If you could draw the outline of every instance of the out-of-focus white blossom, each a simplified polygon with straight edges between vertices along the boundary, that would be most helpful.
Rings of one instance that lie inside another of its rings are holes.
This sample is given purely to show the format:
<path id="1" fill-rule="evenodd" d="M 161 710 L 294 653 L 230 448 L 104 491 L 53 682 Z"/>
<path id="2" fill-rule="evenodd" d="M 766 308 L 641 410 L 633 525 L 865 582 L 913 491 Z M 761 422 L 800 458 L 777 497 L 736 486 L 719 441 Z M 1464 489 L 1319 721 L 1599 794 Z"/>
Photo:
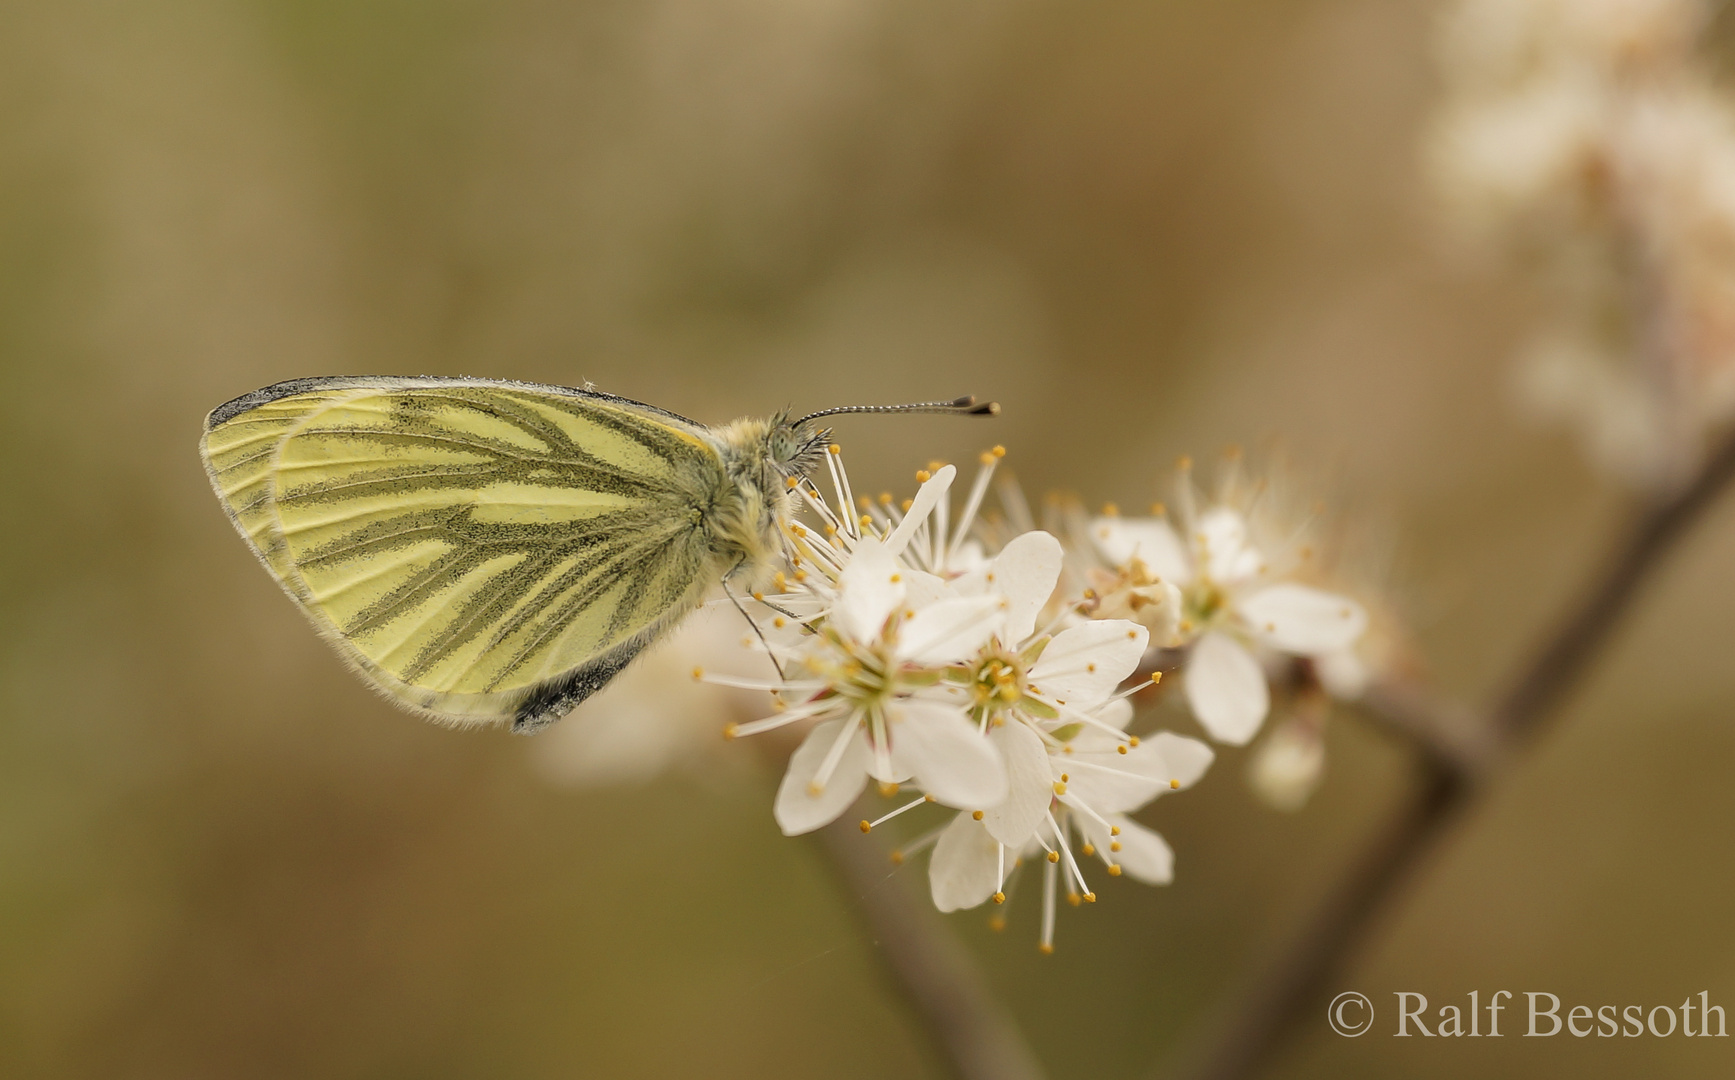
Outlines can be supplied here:
<path id="1" fill-rule="evenodd" d="M 1427 148 L 1432 171 L 1444 197 L 1470 231 L 1543 268 L 1552 301 L 1550 317 L 1520 354 L 1520 392 L 1530 407 L 1575 425 L 1594 461 L 1640 486 L 1666 487 L 1681 481 L 1701 458 L 1707 438 L 1735 413 L 1735 107 L 1694 51 L 1711 9 L 1702 0 L 1459 0 L 1443 24 L 1441 55 L 1448 93 Z"/>
<path id="2" fill-rule="evenodd" d="M 1254 749 L 1248 761 L 1248 779 L 1255 792 L 1272 807 L 1288 812 L 1298 811 L 1307 802 L 1322 780 L 1325 766 L 1325 752 L 1322 727 L 1323 709 L 1316 709 L 1310 713 L 1293 716 L 1276 725 Z"/>
<path id="3" fill-rule="evenodd" d="M 711 771 L 728 767 L 715 733 L 722 723 L 746 720 L 762 712 L 764 693 L 689 679 L 695 665 L 736 678 L 762 680 L 775 674 L 753 632 L 730 602 L 720 597 L 693 613 L 668 639 L 656 644 L 597 694 L 583 703 L 562 721 L 528 742 L 536 769 L 552 783 L 582 787 L 625 785 L 645 782 L 666 771 Z"/>

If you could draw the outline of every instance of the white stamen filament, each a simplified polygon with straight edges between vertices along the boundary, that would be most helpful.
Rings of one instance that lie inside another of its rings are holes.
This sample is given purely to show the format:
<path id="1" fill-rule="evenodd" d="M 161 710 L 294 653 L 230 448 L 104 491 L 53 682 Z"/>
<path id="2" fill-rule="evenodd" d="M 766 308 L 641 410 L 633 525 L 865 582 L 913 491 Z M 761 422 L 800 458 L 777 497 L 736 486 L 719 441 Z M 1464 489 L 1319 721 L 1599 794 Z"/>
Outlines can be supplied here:
<path id="1" fill-rule="evenodd" d="M 869 828 L 877 827 L 883 823 L 896 817 L 917 806 L 924 805 L 927 801 L 926 796 L 921 796 L 869 823 Z"/>
<path id="2" fill-rule="evenodd" d="M 997 465 L 998 459 L 991 456 L 989 462 L 982 467 L 977 474 L 960 517 L 950 545 L 946 553 L 945 561 L 948 565 L 956 556 L 960 548 L 967 538 Z"/>
<path id="3" fill-rule="evenodd" d="M 1047 816 L 1048 823 L 1055 832 L 1059 848 L 1066 863 L 1078 885 L 1080 892 L 1084 894 L 1091 893 L 1086 885 L 1079 867 L 1066 840 L 1065 834 L 1051 812 Z"/>
<path id="4" fill-rule="evenodd" d="M 782 727 L 792 723 L 813 717 L 831 709 L 837 705 L 836 699 L 826 699 L 825 701 L 809 703 L 766 718 L 739 724 L 730 729 L 735 737 L 745 737 Z"/>
<path id="5" fill-rule="evenodd" d="M 1040 946 L 1044 952 L 1052 952 L 1053 948 L 1058 870 L 1057 864 L 1044 860 L 1044 895 Z"/>

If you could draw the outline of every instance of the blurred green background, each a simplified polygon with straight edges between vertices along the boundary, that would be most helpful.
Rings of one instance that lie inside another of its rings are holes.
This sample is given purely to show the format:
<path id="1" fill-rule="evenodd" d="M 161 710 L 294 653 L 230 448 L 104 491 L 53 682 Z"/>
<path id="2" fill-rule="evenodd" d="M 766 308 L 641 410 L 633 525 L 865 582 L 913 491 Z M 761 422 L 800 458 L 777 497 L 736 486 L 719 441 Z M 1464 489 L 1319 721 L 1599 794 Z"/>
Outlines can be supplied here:
<path id="1" fill-rule="evenodd" d="M 435 372 L 597 385 L 711 422 L 773 409 L 981 394 L 1006 406 L 994 427 L 927 419 L 840 424 L 856 472 L 875 488 L 999 441 L 1025 484 L 1135 505 L 1162 494 L 1175 455 L 1272 440 L 1402 537 L 1399 587 L 1439 686 L 1469 701 L 1489 693 L 1599 553 L 1622 502 L 1557 433 L 1532 431 L 1508 404 L 1508 357 L 1537 305 L 1527 283 L 1454 256 L 1419 175 L 1417 141 L 1433 103 L 1430 4 L 1397 0 L 1095 0 L 1070 4 L 844 0 L 0 2 L 0 474 L 7 510 L 0 532 L 0 1074 L 23 1077 L 915 1077 L 945 1074 L 812 846 L 780 837 L 768 811 L 775 775 L 671 776 L 627 790 L 572 792 L 542 782 L 525 739 L 441 730 L 393 712 L 343 669 L 240 544 L 209 492 L 194 446 L 206 410 L 287 376 Z M 1553 991 L 1571 1004 L 1672 1004 L 1701 989 L 1735 1012 L 1735 790 L 1733 506 L 1718 510 L 1671 563 L 1540 750 L 1456 831 L 1342 980 L 1389 1012 L 1392 992 Z M 1262 808 L 1243 783 L 1244 754 L 1226 751 L 1201 787 L 1144 815 L 1178 850 L 1178 882 L 1159 891 L 1117 881 L 1093 909 L 1063 911 L 1057 955 L 1038 956 L 1030 902 L 995 936 L 980 911 L 952 917 L 1057 1078 L 1144 1075 L 1181 1047 L 1285 936 L 1378 821 L 1404 779 L 1402 750 L 1351 717 L 1332 724 L 1326 787 L 1293 817 Z M 1308 1024 L 1275 1074 L 1383 1077 L 1731 1076 L 1731 1042 L 1680 1039 L 1411 1039 L 1334 1037 L 1322 1021 Z"/>

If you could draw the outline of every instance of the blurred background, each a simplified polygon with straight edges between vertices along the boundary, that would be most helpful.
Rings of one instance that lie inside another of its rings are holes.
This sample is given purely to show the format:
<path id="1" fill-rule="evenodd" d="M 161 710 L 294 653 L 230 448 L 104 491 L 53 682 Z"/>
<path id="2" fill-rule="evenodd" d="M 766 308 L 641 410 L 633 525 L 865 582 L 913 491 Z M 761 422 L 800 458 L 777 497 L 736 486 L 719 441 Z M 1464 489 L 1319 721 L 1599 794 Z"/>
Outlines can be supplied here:
<path id="1" fill-rule="evenodd" d="M 776 775 L 751 761 L 581 790 L 547 783 L 528 739 L 441 730 L 393 711 L 342 668 L 239 542 L 210 492 L 194 448 L 204 414 L 223 400 L 286 377 L 342 373 L 465 374 L 597 386 L 713 423 L 770 410 L 980 394 L 1005 406 L 992 425 L 927 418 L 839 424 L 857 478 L 907 489 L 911 469 L 1000 442 L 1025 485 L 1135 506 L 1163 496 L 1176 455 L 1277 445 L 1346 510 L 1387 521 L 1399 539 L 1395 590 L 1444 693 L 1483 700 L 1600 555 L 1627 496 L 1511 405 L 1509 361 L 1538 304 L 1533 284 L 1451 244 L 1421 173 L 1420 140 L 1440 92 L 1431 59 L 1436 5 L 1408 0 L 1087 0 L 1074 4 L 824 0 L 348 0 L 166 0 L 153 4 L 0 2 L 0 445 L 0 1073 L 24 1077 L 931 1077 L 945 1072 L 812 844 L 782 838 L 769 815 Z M 1453 834 L 1342 980 L 1383 1005 L 1400 989 L 1455 1003 L 1471 990 L 1551 990 L 1570 1004 L 1673 1004 L 1702 990 L 1735 1012 L 1735 863 L 1731 863 L 1735 504 L 1718 510 L 1669 565 L 1541 748 Z M 951 917 L 1057 1078 L 1142 1076 L 1161 1065 L 1281 943 L 1392 803 L 1405 777 L 1403 747 L 1349 715 L 1332 722 L 1325 785 L 1299 814 L 1278 814 L 1249 795 L 1243 752 L 1225 751 L 1200 787 L 1143 815 L 1178 851 L 1177 883 L 1161 890 L 1116 881 L 1093 908 L 1063 911 L 1057 954 L 1037 955 L 1033 903 L 993 935 L 981 910 Z M 1274 1076 L 1728 1076 L 1731 1044 L 1679 1039 L 1344 1039 L 1309 1023 Z M 1727 16 L 1711 28 L 1715 64 L 1735 38 Z"/>

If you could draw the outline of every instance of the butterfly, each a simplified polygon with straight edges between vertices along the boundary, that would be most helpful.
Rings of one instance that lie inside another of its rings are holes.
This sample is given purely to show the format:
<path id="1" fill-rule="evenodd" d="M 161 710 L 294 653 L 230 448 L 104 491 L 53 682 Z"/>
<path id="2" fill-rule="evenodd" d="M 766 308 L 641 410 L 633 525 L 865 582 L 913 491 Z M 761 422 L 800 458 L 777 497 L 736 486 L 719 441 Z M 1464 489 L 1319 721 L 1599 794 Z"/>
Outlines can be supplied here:
<path id="1" fill-rule="evenodd" d="M 969 399 L 898 406 L 846 406 L 792 419 L 787 413 L 710 427 L 646 404 L 584 388 L 470 378 L 365 376 L 290 379 L 236 398 L 208 414 L 200 456 L 225 510 L 267 569 L 350 666 L 386 698 L 427 718 L 455 725 L 510 721 L 514 732 L 532 733 L 561 717 L 598 690 L 728 578 L 761 581 L 776 557 L 792 512 L 791 490 L 825 455 L 831 433 L 815 421 L 839 413 L 904 412 L 996 413 L 998 406 Z"/>

